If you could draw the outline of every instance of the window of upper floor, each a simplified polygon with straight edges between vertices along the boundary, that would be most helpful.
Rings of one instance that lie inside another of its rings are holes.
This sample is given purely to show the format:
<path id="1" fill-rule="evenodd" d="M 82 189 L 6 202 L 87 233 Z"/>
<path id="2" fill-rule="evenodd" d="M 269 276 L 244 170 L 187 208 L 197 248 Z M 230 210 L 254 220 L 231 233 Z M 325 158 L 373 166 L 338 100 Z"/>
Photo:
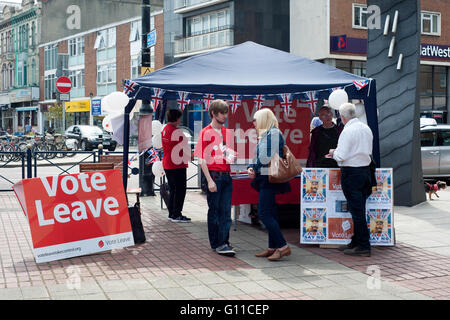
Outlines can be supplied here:
<path id="1" fill-rule="evenodd" d="M 57 45 L 49 45 L 44 48 L 44 70 L 53 70 L 57 68 L 57 58 L 58 50 Z"/>
<path id="2" fill-rule="evenodd" d="M 186 18 L 186 37 L 190 37 L 193 36 L 217 31 L 230 28 L 231 26 L 231 18 L 229 8 L 224 10 L 216 11 L 201 15 L 192 17 Z"/>
<path id="3" fill-rule="evenodd" d="M 94 49 L 101 50 L 103 50 L 117 46 L 116 45 L 116 28 L 114 27 L 115 28 L 111 28 L 103 30 L 97 32 L 97 36 L 96 41 L 94 45 Z"/>
<path id="4" fill-rule="evenodd" d="M 431 35 L 440 36 L 441 32 L 441 14 L 438 12 L 434 12 L 422 11 L 421 14 L 421 31 L 423 35 Z"/>
<path id="5" fill-rule="evenodd" d="M 76 38 L 70 39 L 68 43 L 69 49 L 69 56 L 73 57 L 75 56 L 79 56 L 84 54 L 84 50 L 85 46 L 84 41 L 84 37 L 78 37 Z"/>

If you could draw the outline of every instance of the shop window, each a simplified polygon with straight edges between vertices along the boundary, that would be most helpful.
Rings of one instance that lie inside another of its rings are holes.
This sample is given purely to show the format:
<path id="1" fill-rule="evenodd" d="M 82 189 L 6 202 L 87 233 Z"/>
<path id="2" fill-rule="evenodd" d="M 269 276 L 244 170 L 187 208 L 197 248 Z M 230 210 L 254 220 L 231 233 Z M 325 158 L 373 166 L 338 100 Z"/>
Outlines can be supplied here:
<path id="1" fill-rule="evenodd" d="M 420 66 L 420 106 L 422 111 L 446 111 L 448 108 L 448 97 L 447 93 L 448 83 L 447 79 L 448 67 L 424 65 Z"/>

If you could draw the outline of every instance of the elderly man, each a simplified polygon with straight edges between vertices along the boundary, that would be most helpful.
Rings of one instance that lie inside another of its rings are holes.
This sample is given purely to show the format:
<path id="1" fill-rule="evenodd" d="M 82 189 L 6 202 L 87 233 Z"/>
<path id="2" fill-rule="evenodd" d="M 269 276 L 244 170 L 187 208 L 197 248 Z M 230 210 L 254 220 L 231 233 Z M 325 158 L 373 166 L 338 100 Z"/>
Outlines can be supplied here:
<path id="1" fill-rule="evenodd" d="M 346 254 L 356 256 L 370 256 L 371 251 L 369 239 L 369 232 L 366 220 L 366 209 L 365 205 L 367 197 L 370 195 L 372 182 L 370 167 L 372 150 L 373 135 L 370 128 L 356 118 L 355 106 L 350 103 L 346 103 L 341 106 L 339 110 L 342 122 L 345 126 L 339 138 L 337 148 L 329 150 L 328 157 L 332 157 L 338 164 L 341 169 L 341 186 L 348 203 L 348 208 L 352 216 L 354 228 L 354 233 L 351 243 L 339 249 Z"/>

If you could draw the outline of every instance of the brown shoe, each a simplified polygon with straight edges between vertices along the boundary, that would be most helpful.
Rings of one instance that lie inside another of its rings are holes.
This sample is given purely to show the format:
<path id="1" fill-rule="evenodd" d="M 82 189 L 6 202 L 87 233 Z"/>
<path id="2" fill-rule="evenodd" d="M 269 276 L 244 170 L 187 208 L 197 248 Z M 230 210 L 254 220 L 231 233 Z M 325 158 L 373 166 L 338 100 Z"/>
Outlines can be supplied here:
<path id="1" fill-rule="evenodd" d="M 255 254 L 256 257 L 268 257 L 272 255 L 275 251 L 275 249 L 267 249 L 262 252 Z"/>
<path id="2" fill-rule="evenodd" d="M 284 256 L 288 256 L 291 254 L 291 250 L 289 246 L 283 250 L 277 249 L 275 251 L 272 255 L 268 257 L 268 260 L 273 261 L 279 260 L 280 259 Z"/>

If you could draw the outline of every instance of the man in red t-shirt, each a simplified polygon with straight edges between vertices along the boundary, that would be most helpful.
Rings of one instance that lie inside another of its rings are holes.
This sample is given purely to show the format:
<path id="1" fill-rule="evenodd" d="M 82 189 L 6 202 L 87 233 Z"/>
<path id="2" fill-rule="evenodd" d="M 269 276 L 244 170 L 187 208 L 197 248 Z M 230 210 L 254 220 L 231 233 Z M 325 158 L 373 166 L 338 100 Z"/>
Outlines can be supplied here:
<path id="1" fill-rule="evenodd" d="M 162 161 L 169 187 L 169 203 L 167 204 L 169 212 L 169 221 L 176 222 L 190 222 L 191 219 L 182 215 L 182 211 L 186 194 L 186 186 L 187 170 L 190 157 L 190 152 L 187 140 L 182 130 L 177 129 L 181 121 L 182 112 L 177 109 L 170 109 L 166 115 L 167 123 L 162 132 L 163 157 Z"/>
<path id="2" fill-rule="evenodd" d="M 208 208 L 208 214 L 207 218 L 209 239 L 211 248 L 219 254 L 227 256 L 234 256 L 235 252 L 231 247 L 229 243 L 229 233 L 232 222 L 231 215 L 232 180 L 230 174 L 230 163 L 234 161 L 235 157 L 235 153 L 228 145 L 233 142 L 233 137 L 229 131 L 223 126 L 227 120 L 229 107 L 225 101 L 221 100 L 215 100 L 210 105 L 209 112 L 212 122 L 200 132 L 198 140 L 194 154 L 199 158 L 199 162 L 208 184 L 207 196 Z"/>

